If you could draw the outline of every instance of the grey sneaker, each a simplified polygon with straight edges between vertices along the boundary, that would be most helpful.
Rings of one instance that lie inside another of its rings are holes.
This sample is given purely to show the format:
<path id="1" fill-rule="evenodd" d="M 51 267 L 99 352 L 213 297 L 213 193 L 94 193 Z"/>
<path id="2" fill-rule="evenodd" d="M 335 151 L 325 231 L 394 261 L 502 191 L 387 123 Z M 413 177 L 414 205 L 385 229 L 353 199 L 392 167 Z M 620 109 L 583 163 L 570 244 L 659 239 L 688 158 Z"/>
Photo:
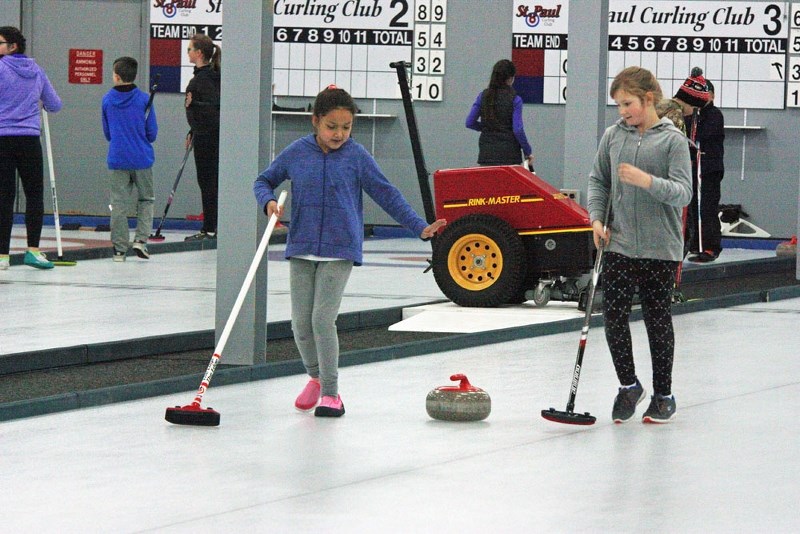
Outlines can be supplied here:
<path id="1" fill-rule="evenodd" d="M 138 257 L 142 259 L 149 259 L 150 255 L 148 251 L 146 243 L 142 241 L 137 240 L 132 244 L 132 248 Z"/>
<path id="2" fill-rule="evenodd" d="M 623 423 L 632 418 L 635 412 L 637 405 L 643 401 L 646 397 L 646 392 L 637 378 L 635 385 L 629 388 L 620 387 L 612 409 L 612 418 L 615 423 Z"/>
<path id="3" fill-rule="evenodd" d="M 642 420 L 643 423 L 666 423 L 673 419 L 676 414 L 676 403 L 673 395 L 668 397 L 659 394 L 651 396 L 651 401 L 649 406 L 643 415 Z"/>
<path id="4" fill-rule="evenodd" d="M 113 256 L 113 261 L 116 262 L 124 262 L 126 259 L 126 254 L 125 252 L 117 251 L 115 249 Z"/>

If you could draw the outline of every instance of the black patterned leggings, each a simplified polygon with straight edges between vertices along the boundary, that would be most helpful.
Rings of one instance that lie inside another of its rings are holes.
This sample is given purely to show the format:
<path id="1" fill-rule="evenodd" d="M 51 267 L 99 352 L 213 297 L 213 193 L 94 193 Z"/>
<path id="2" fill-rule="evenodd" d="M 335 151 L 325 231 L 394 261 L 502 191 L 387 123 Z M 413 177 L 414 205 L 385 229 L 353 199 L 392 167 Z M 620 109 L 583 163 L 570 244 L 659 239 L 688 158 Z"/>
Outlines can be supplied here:
<path id="1" fill-rule="evenodd" d="M 605 328 L 606 337 L 618 378 L 621 385 L 633 384 L 636 380 L 629 320 L 633 295 L 638 291 L 641 302 L 644 322 L 649 342 L 653 371 L 653 388 L 656 394 L 670 395 L 674 352 L 674 333 L 671 314 L 672 294 L 678 262 L 652 259 L 636 259 L 609 252 L 605 254 L 602 278 Z"/>

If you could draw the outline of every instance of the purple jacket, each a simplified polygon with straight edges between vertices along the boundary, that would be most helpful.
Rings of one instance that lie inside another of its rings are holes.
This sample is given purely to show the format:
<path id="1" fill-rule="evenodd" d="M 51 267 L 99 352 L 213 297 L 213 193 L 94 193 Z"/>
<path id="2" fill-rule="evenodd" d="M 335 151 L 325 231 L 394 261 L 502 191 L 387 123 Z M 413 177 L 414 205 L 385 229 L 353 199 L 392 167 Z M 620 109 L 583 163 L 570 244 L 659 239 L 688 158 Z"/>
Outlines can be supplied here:
<path id="1" fill-rule="evenodd" d="M 42 69 L 38 66 L 34 60 L 22 54 L 13 54 L 0 57 L 0 136 L 40 136 L 41 125 L 39 103 L 41 101 L 45 110 L 49 112 L 58 112 L 62 106 L 62 102 Z"/>

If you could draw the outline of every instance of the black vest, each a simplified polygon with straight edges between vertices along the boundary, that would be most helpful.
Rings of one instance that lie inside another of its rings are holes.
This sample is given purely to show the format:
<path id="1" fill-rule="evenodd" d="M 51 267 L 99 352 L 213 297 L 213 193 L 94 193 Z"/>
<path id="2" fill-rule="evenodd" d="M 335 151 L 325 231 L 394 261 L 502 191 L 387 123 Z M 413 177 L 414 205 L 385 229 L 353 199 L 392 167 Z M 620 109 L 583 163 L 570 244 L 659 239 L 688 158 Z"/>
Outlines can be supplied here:
<path id="1" fill-rule="evenodd" d="M 523 159 L 520 145 L 513 132 L 513 102 L 515 95 L 512 88 L 497 90 L 494 104 L 490 110 L 487 100 L 487 89 L 483 93 L 481 105 L 481 120 L 483 127 L 479 139 L 479 151 L 478 164 L 483 165 L 510 165 L 522 163 Z"/>

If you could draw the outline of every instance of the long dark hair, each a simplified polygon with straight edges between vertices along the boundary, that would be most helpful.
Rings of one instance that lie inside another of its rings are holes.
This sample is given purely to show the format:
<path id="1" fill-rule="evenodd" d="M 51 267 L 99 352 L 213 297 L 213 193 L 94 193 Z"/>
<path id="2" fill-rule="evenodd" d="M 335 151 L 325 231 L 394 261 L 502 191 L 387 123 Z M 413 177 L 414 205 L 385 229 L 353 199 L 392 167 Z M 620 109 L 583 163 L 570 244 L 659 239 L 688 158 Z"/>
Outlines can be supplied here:
<path id="1" fill-rule="evenodd" d="M 16 53 L 24 54 L 26 49 L 26 39 L 18 28 L 11 26 L 0 27 L 0 34 L 7 43 L 17 45 Z"/>
<path id="2" fill-rule="evenodd" d="M 512 98 L 515 94 L 514 89 L 508 84 L 508 80 L 514 77 L 516 73 L 516 68 L 512 61 L 505 59 L 497 61 L 493 67 L 488 88 L 484 92 L 482 98 L 481 114 L 483 118 L 484 122 L 490 123 L 496 120 L 495 107 L 498 91 L 510 91 Z"/>
<path id="3" fill-rule="evenodd" d="M 208 61 L 213 70 L 219 72 L 221 71 L 221 48 L 213 42 L 211 38 L 204 34 L 200 33 L 195 33 L 190 40 L 190 42 L 194 48 L 200 51 L 206 61 Z"/>

